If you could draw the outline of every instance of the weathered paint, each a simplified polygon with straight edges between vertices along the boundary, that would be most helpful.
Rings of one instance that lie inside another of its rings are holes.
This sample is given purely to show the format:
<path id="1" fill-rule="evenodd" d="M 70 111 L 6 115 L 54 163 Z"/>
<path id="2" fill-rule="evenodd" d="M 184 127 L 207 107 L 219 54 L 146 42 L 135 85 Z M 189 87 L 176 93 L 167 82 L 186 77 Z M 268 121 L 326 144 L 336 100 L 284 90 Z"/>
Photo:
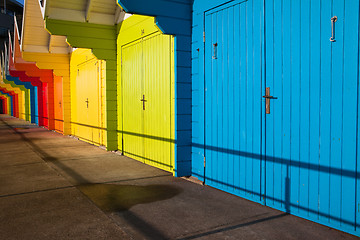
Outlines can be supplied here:
<path id="1" fill-rule="evenodd" d="M 154 24 L 165 34 L 173 35 L 174 39 L 174 97 L 175 101 L 174 114 L 174 126 L 175 130 L 174 143 L 174 159 L 175 163 L 174 170 L 176 176 L 186 176 L 191 174 L 191 95 L 191 12 L 192 0 L 179 1 L 163 0 L 155 0 L 151 1 L 143 0 L 117 0 L 126 12 L 154 17 Z M 141 32 L 141 28 L 135 31 Z"/>
<path id="2" fill-rule="evenodd" d="M 150 165 L 163 169 L 167 171 L 174 172 L 174 74 L 174 55 L 173 36 L 162 34 L 155 25 L 153 17 L 138 16 L 134 15 L 122 22 L 118 37 L 118 85 L 121 96 L 118 100 L 119 112 L 119 144 L 118 148 L 122 150 L 123 154 Z M 145 104 L 142 102 L 143 96 L 146 100 Z"/>
<path id="3" fill-rule="evenodd" d="M 116 129 L 117 125 L 117 101 L 116 60 L 116 27 L 107 25 L 95 24 L 84 22 L 74 22 L 45 18 L 45 24 L 46 28 L 52 35 L 58 35 L 67 36 L 67 41 L 72 47 L 79 48 L 87 48 L 92 49 L 93 54 L 100 60 L 106 60 L 106 74 L 102 74 L 105 77 L 104 86 L 105 93 L 104 97 L 106 101 L 105 107 L 106 107 L 105 115 L 106 123 L 106 144 L 107 150 L 117 150 L 117 133 Z"/>
<path id="4" fill-rule="evenodd" d="M 90 49 L 77 49 L 72 53 L 70 62 L 71 94 L 72 103 L 71 110 L 72 108 L 71 123 L 72 135 L 76 136 L 83 140 L 93 144 L 106 146 L 106 126 L 105 111 L 106 107 L 105 94 L 105 78 L 106 70 L 105 61 L 99 60 L 93 55 Z"/>
<path id="5" fill-rule="evenodd" d="M 338 0 L 298 1 L 269 0 L 261 1 L 252 0 L 227 2 L 219 0 L 211 1 L 195 0 L 193 16 L 193 154 L 192 158 L 193 174 L 210 185 L 280 210 L 348 232 L 359 236 L 359 203 L 358 152 L 359 70 L 359 2 Z M 268 86 L 273 97 L 270 101 L 270 114 L 265 114 L 265 90 Z M 331 42 L 331 17 L 338 16 L 335 31 L 336 42 Z M 204 172 L 204 155 L 206 160 L 206 167 Z"/>

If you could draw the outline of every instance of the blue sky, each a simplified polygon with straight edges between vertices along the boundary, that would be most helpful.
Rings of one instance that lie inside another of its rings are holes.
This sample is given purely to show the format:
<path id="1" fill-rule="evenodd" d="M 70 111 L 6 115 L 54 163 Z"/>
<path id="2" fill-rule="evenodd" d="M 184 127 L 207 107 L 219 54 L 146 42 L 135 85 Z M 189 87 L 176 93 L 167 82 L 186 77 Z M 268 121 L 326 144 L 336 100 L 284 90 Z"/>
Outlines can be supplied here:
<path id="1" fill-rule="evenodd" d="M 24 5 L 24 0 L 15 0 L 18 2 Z"/>

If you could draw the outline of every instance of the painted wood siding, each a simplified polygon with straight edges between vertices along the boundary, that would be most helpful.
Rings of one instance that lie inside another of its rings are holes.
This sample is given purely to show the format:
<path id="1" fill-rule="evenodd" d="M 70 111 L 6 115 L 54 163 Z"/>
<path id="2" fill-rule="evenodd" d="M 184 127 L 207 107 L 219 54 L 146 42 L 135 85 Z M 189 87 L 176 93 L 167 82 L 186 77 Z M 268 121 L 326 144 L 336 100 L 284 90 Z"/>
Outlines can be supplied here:
<path id="1" fill-rule="evenodd" d="M 163 169 L 174 173 L 174 67 L 173 36 L 162 34 L 154 25 L 153 18 L 141 16 L 132 16 L 125 21 L 120 30 L 118 41 L 119 84 L 121 95 L 119 99 L 120 112 L 119 127 L 119 149 L 122 149 L 124 154 L 147 164 Z M 146 103 L 141 101 L 144 96 Z"/>
<path id="2" fill-rule="evenodd" d="M 205 179 L 208 184 L 277 209 L 351 233 L 359 236 L 359 182 L 358 171 L 359 87 L 359 2 L 338 0 L 296 1 L 258 1 L 254 0 L 229 2 L 219 1 L 211 2 L 198 0 L 194 2 L 193 45 L 193 150 L 192 157 L 193 175 L 204 179 L 203 155 L 206 157 Z M 265 114 L 265 89 L 270 87 L 270 114 Z M 335 41 L 331 42 L 333 16 L 337 16 L 335 27 Z"/>
<path id="3" fill-rule="evenodd" d="M 192 103 L 191 96 L 191 87 L 192 83 L 191 74 L 191 13 L 193 1 L 189 0 L 171 1 L 173 0 L 117 0 L 126 12 L 154 17 L 154 21 L 157 27 L 165 34 L 174 35 L 174 66 L 175 88 L 174 92 L 175 102 L 175 161 L 175 176 L 189 176 L 191 173 L 191 123 L 192 119 L 191 112 Z"/>
<path id="4" fill-rule="evenodd" d="M 80 139 L 96 145 L 101 145 L 106 146 L 106 133 L 105 110 L 104 85 L 104 74 L 106 67 L 103 68 L 104 61 L 99 60 L 93 55 L 89 49 L 78 49 L 73 52 L 71 59 L 71 91 L 72 107 L 71 105 L 72 112 L 71 123 L 72 135 L 79 137 Z"/>
<path id="5" fill-rule="evenodd" d="M 63 78 L 61 77 L 54 76 L 54 90 L 55 88 L 54 97 L 54 110 L 55 124 L 54 129 L 59 132 L 62 133 L 64 132 L 64 120 L 63 107 L 64 103 L 63 98 Z"/>
<path id="6" fill-rule="evenodd" d="M 22 52 L 23 59 L 30 62 L 36 62 L 36 66 L 41 69 L 52 69 L 54 75 L 54 106 L 55 130 L 63 128 L 62 132 L 66 135 L 70 134 L 70 110 L 71 106 L 70 101 L 70 55 L 68 54 L 36 53 L 26 52 Z M 63 113 L 61 118 L 59 118 L 61 115 L 59 112 L 56 112 L 56 108 L 59 107 L 59 103 L 55 98 L 59 98 L 58 91 L 62 91 L 62 102 L 61 106 Z M 62 78 L 62 86 L 56 83 L 58 78 Z M 59 125 L 62 120 L 62 127 Z M 57 88 L 61 88 L 60 90 Z"/>
<path id="7" fill-rule="evenodd" d="M 261 90 L 262 86 L 261 77 L 261 28 L 259 11 L 253 11 L 257 6 L 248 1 L 229 6 L 227 5 L 205 12 L 205 120 L 205 140 L 204 144 L 206 161 L 205 177 L 208 184 L 233 192 L 237 192 L 240 195 L 261 202 L 261 185 L 260 180 L 261 158 L 253 156 L 261 156 L 261 145 L 262 109 Z M 242 27 L 248 25 L 249 27 Z"/>
<path id="8" fill-rule="evenodd" d="M 21 82 L 19 78 L 10 76 L 11 75 L 6 75 L 6 79 L 10 82 L 13 82 L 18 85 L 22 85 L 31 92 L 30 93 L 29 99 L 30 97 L 29 103 L 30 101 L 30 107 L 29 111 L 30 115 L 30 119 L 31 123 L 35 123 L 38 124 L 37 120 L 36 122 L 36 117 L 38 113 L 37 96 L 37 89 L 31 83 L 27 82 Z"/>
<path id="9" fill-rule="evenodd" d="M 265 204 L 302 216 L 351 232 L 357 231 L 355 209 L 357 209 L 356 191 L 357 179 L 356 167 L 358 163 L 356 154 L 358 93 L 359 29 L 359 1 L 321 0 L 308 2 L 290 1 L 275 1 L 266 5 L 266 86 L 272 89 L 272 95 L 278 98 L 272 101 L 272 114 L 266 116 L 266 195 L 268 199 Z M 338 19 L 335 25 L 335 41 L 331 43 L 331 19 L 335 15 Z"/>
<path id="10" fill-rule="evenodd" d="M 107 141 L 106 145 L 107 149 L 113 151 L 117 150 L 117 133 L 116 129 L 117 125 L 117 82 L 116 75 L 117 77 L 116 46 L 116 27 L 107 25 L 95 24 L 84 22 L 77 22 L 58 20 L 46 18 L 45 23 L 46 28 L 51 34 L 58 35 L 67 36 L 67 41 L 72 47 L 81 48 L 87 48 L 92 49 L 92 53 L 100 60 L 105 60 L 106 72 L 101 75 L 104 77 L 104 91 L 107 92 L 103 95 L 106 101 L 105 108 L 106 106 L 105 116 L 103 116 L 106 120 L 106 137 L 103 138 Z"/>

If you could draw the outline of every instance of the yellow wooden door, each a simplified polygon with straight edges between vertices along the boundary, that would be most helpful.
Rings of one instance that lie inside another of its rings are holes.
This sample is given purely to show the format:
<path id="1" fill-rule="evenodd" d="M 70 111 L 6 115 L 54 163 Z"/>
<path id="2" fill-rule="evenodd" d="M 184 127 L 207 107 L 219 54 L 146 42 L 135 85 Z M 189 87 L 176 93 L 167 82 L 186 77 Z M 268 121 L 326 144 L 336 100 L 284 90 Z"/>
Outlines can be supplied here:
<path id="1" fill-rule="evenodd" d="M 76 88 L 77 106 L 77 119 L 76 123 L 77 129 L 76 136 L 83 140 L 91 142 L 89 131 L 90 131 L 90 127 L 88 124 L 88 109 L 87 88 L 88 90 L 87 81 L 88 75 L 86 69 L 86 64 L 82 63 L 77 66 Z"/>
<path id="2" fill-rule="evenodd" d="M 87 142 L 97 145 L 106 145 L 106 83 L 106 62 L 102 60 L 98 60 L 92 53 L 90 49 L 77 49 L 72 53 L 71 62 L 71 100 L 72 112 L 71 116 L 72 130 L 72 134 Z"/>
<path id="3" fill-rule="evenodd" d="M 171 147 L 172 147 L 171 124 L 171 83 L 172 79 L 171 72 L 171 37 L 168 35 L 159 34 L 143 40 L 143 59 L 144 75 L 143 77 L 144 87 L 143 91 L 145 94 L 144 129 L 145 139 L 144 137 L 145 159 L 145 163 L 169 171 L 173 171 L 173 165 Z"/>
<path id="4" fill-rule="evenodd" d="M 124 153 L 138 160 L 150 165 L 172 172 L 174 168 L 174 156 L 173 151 L 174 147 L 173 126 L 173 79 L 172 66 L 173 62 L 172 45 L 172 37 L 167 35 L 159 34 L 154 34 L 123 47 L 122 50 L 123 118 L 123 129 Z"/>
<path id="5" fill-rule="evenodd" d="M 99 68 L 98 63 L 99 61 L 95 58 L 89 60 L 78 65 L 77 89 L 78 97 L 78 121 L 79 137 L 86 141 L 90 142 L 97 145 L 101 145 L 100 138 L 100 130 L 101 126 L 100 121 L 100 106 L 99 102 L 101 98 L 99 94 L 101 93 L 99 89 Z"/>
<path id="6" fill-rule="evenodd" d="M 144 150 L 143 119 L 144 115 L 142 102 L 141 102 L 143 90 L 143 82 L 142 45 L 142 41 L 138 41 L 122 48 L 122 79 L 125 79 L 122 82 L 122 103 L 123 115 L 123 148 L 124 154 L 129 156 L 137 160 L 144 162 Z"/>
<path id="7" fill-rule="evenodd" d="M 99 100 L 100 102 L 99 82 L 98 59 L 93 59 L 87 63 L 87 88 L 86 99 L 88 114 L 88 123 L 90 126 L 90 131 L 88 131 L 89 137 L 93 143 L 97 145 L 101 145 L 100 140 L 100 116 L 99 111 L 100 107 Z"/>

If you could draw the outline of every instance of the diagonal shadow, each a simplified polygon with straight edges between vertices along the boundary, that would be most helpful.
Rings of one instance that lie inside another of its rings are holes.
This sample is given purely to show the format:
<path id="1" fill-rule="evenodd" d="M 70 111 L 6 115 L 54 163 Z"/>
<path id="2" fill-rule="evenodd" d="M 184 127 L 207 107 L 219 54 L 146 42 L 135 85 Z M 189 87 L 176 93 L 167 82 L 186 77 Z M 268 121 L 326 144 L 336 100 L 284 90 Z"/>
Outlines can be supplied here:
<path id="1" fill-rule="evenodd" d="M 258 219 L 253 221 L 235 225 L 222 228 L 210 231 L 203 233 L 198 234 L 182 238 L 177 239 L 180 240 L 189 240 L 198 238 L 202 237 L 206 237 L 211 235 L 219 233 L 233 230 L 248 226 L 253 225 L 264 222 L 269 221 L 280 218 L 290 215 L 291 214 L 285 213 L 283 213 L 283 214 L 272 216 L 265 218 Z"/>
<path id="2" fill-rule="evenodd" d="M 43 161 L 51 163 L 63 171 L 76 182 L 75 187 L 80 191 L 99 208 L 103 211 L 108 213 L 113 212 L 121 213 L 126 215 L 125 221 L 140 231 L 145 233 L 148 239 L 166 239 L 166 237 L 160 230 L 148 223 L 143 219 L 132 212 L 130 208 L 138 204 L 144 204 L 169 199 L 174 197 L 182 192 L 182 189 L 173 185 L 148 185 L 144 186 L 136 185 L 126 185 L 102 183 L 92 183 L 73 169 L 63 164 L 56 158 L 50 156 L 38 146 L 29 139 L 20 131 L 10 125 L 4 120 L 0 119 L 4 124 L 15 132 Z M 153 179 L 160 176 L 152 176 Z M 125 181 L 130 181 L 134 179 L 129 179 Z"/>

